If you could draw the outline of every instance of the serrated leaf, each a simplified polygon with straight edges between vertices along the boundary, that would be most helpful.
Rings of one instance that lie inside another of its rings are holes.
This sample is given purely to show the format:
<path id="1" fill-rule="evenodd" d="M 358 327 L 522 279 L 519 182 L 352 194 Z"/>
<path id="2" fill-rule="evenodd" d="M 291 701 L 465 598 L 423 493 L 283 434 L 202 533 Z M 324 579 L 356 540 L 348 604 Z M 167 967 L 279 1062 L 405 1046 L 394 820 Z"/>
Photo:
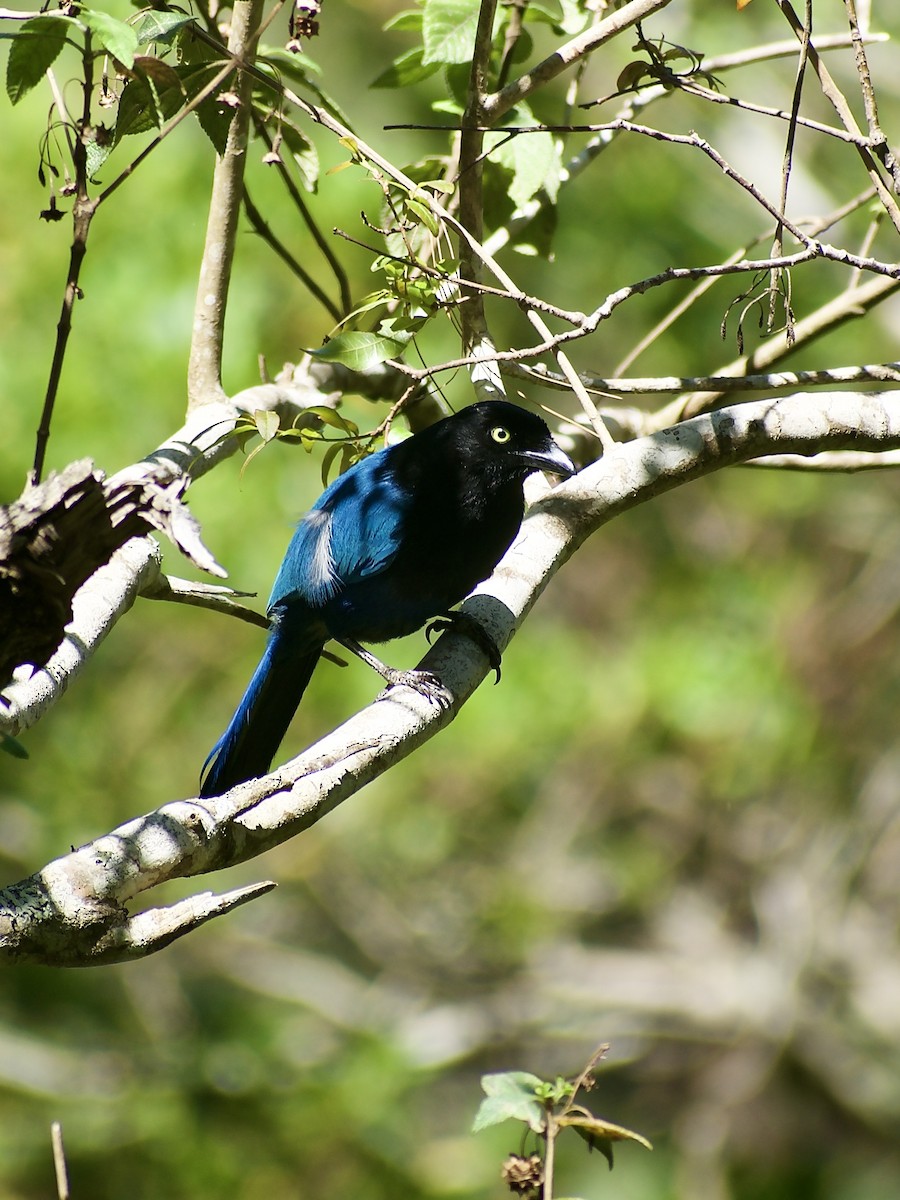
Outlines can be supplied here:
<path id="1" fill-rule="evenodd" d="M 111 55 L 129 69 L 133 66 L 138 44 L 138 36 L 134 29 L 129 25 L 112 17 L 107 13 L 88 9 L 80 9 L 78 20 L 88 27 L 101 46 Z"/>
<path id="2" fill-rule="evenodd" d="M 86 167 L 88 178 L 92 180 L 108 158 L 112 148 L 108 140 L 101 143 L 93 139 L 86 144 Z"/>
<path id="3" fill-rule="evenodd" d="M 524 1122 L 535 1132 L 542 1132 L 546 1125 L 546 1112 L 535 1096 L 535 1088 L 540 1086 L 543 1081 L 528 1072 L 507 1072 L 482 1076 L 481 1083 L 485 1097 L 480 1106 L 473 1125 L 473 1133 L 512 1118 Z"/>
<path id="4" fill-rule="evenodd" d="M 171 43 L 176 33 L 188 25 L 196 23 L 194 17 L 176 12 L 151 11 L 145 14 L 134 28 L 138 41 L 138 45 L 154 42 Z"/>
<path id="5" fill-rule="evenodd" d="M 427 0 L 423 14 L 424 63 L 453 64 L 470 63 L 473 57 L 480 5 L 480 0 Z"/>
<path id="6" fill-rule="evenodd" d="M 66 43 L 73 22 L 61 16 L 46 15 L 34 17 L 24 22 L 12 38 L 7 65 L 6 80 L 6 90 L 11 103 L 15 105 L 42 80 Z"/>
<path id="7" fill-rule="evenodd" d="M 353 370 L 362 372 L 400 354 L 409 340 L 409 336 L 386 336 L 382 334 L 354 331 L 348 331 L 333 338 L 321 348 L 308 352 L 314 357 L 320 360 L 337 362 Z"/>
<path id="8" fill-rule="evenodd" d="M 423 47 L 415 47 L 396 58 L 386 70 L 370 83 L 371 88 L 396 88 L 409 86 L 418 83 L 436 73 L 440 68 L 440 62 L 423 63 Z"/>
<path id="9" fill-rule="evenodd" d="M 133 61 L 134 74 L 129 80 L 120 97 L 115 133 L 116 145 L 123 137 L 142 133 L 158 127 L 176 113 L 185 104 L 187 97 L 179 70 L 152 56 L 136 56 Z"/>
<path id="10" fill-rule="evenodd" d="M 198 104 L 194 111 L 201 129 L 211 143 L 218 154 L 222 155 L 226 151 L 228 135 L 233 115 L 232 111 L 217 103 L 215 96 L 209 96 Z"/>

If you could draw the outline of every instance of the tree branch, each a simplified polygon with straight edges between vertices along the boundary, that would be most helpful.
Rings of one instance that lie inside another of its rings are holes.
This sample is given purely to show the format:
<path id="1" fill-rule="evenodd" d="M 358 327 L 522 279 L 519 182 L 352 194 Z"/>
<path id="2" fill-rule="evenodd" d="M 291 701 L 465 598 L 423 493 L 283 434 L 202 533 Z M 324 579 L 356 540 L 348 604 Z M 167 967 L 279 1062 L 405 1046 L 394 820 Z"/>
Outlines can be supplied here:
<path id="1" fill-rule="evenodd" d="M 221 402 L 226 399 L 221 380 L 221 370 L 225 314 L 243 192 L 243 180 L 250 121 L 251 73 L 241 68 L 236 81 L 236 106 L 229 128 L 225 152 L 216 159 L 205 244 L 196 297 L 188 371 L 189 409 L 212 401 Z M 227 52 L 235 59 L 251 63 L 263 5 L 261 0 L 235 0 Z"/>
<path id="2" fill-rule="evenodd" d="M 439 710 L 418 694 L 404 689 L 393 690 L 301 755 L 263 779 L 248 782 L 215 799 L 174 801 L 51 863 L 35 875 L 0 894 L 0 958 L 65 965 L 126 960 L 153 952 L 199 922 L 176 914 L 160 931 L 153 918 L 131 918 L 125 905 L 139 893 L 167 879 L 196 875 L 247 860 L 302 831 L 431 737 L 455 715 L 490 669 L 480 650 L 460 634 L 443 634 L 422 665 L 438 672 L 456 699 L 450 711 Z M 810 455 L 833 450 L 878 452 L 900 449 L 900 397 L 887 393 L 800 394 L 721 409 L 616 448 L 534 505 L 520 535 L 492 577 L 463 606 L 483 624 L 501 649 L 506 646 L 553 574 L 586 539 L 614 517 L 662 493 L 721 468 L 772 454 Z M 204 919 L 216 914 L 197 900 Z"/>

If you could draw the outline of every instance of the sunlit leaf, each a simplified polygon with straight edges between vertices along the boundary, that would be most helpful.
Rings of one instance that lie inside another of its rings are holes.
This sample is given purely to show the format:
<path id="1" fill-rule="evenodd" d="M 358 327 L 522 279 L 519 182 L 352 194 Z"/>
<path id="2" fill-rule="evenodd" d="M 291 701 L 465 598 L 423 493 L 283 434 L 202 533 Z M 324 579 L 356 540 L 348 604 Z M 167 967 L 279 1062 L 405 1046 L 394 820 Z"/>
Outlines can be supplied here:
<path id="1" fill-rule="evenodd" d="M 16 104 L 43 79 L 66 43 L 73 22 L 61 16 L 47 15 L 31 18 L 22 24 L 11 41 L 7 64 L 6 83 L 7 94 L 12 104 Z"/>
<path id="2" fill-rule="evenodd" d="M 176 12 L 151 11 L 145 14 L 134 28 L 139 45 L 155 42 L 170 43 L 178 31 L 186 26 L 194 23 L 195 19 L 191 16 Z"/>
<path id="3" fill-rule="evenodd" d="M 427 0 L 423 15 L 424 63 L 457 64 L 472 62 L 480 5 L 479 0 Z"/>
<path id="4" fill-rule="evenodd" d="M 132 68 L 138 46 L 138 36 L 134 28 L 124 22 L 118 20 L 103 12 L 86 9 L 80 9 L 78 20 L 89 28 L 100 46 L 127 68 Z"/>
<path id="5" fill-rule="evenodd" d="M 337 362 L 353 370 L 364 371 L 402 353 L 410 337 L 390 336 L 370 332 L 348 331 L 335 336 L 321 348 L 308 352 L 314 357 L 322 361 Z"/>
<path id="6" fill-rule="evenodd" d="M 277 435 L 279 427 L 279 418 L 276 412 L 269 410 L 255 410 L 252 415 L 253 420 L 257 431 L 264 442 L 270 441 Z"/>
<path id="7" fill-rule="evenodd" d="M 423 19 L 422 9 L 403 10 L 385 23 L 384 30 L 411 30 L 416 31 L 422 29 Z"/>
<path id="8" fill-rule="evenodd" d="M 473 1125 L 473 1133 L 490 1126 L 512 1119 L 527 1123 L 534 1132 L 542 1132 L 546 1124 L 546 1111 L 536 1097 L 536 1089 L 544 1082 L 528 1072 L 506 1072 L 482 1076 L 481 1083 L 485 1096 L 476 1115 Z"/>

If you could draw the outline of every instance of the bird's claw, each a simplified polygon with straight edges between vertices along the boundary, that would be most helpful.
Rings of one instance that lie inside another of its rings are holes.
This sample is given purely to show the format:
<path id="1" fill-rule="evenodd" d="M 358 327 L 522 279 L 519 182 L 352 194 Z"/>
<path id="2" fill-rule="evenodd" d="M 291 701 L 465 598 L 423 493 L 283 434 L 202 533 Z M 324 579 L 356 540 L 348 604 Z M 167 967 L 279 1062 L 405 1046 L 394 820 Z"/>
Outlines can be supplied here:
<path id="1" fill-rule="evenodd" d="M 406 686 L 419 693 L 443 710 L 447 710 L 452 706 L 454 699 L 453 695 L 434 672 L 423 670 L 397 670 L 391 672 L 390 676 L 386 676 L 388 686 L 383 696 L 387 695 L 394 686 Z"/>
<path id="2" fill-rule="evenodd" d="M 451 611 L 440 618 L 432 621 L 425 628 L 426 639 L 430 642 L 435 634 L 451 631 L 466 636 L 478 646 L 488 660 L 490 667 L 495 673 L 495 685 L 501 681 L 501 654 L 494 640 L 479 621 L 467 613 L 456 611 Z"/>

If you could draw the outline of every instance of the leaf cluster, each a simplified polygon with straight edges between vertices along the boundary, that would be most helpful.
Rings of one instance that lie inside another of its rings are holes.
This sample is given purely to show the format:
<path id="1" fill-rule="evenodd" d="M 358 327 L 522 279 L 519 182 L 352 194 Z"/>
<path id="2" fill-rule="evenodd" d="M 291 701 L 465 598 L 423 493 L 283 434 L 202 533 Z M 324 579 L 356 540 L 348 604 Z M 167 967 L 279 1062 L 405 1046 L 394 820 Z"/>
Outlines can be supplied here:
<path id="1" fill-rule="evenodd" d="M 547 1146 L 543 1162 L 538 1154 L 522 1163 L 521 1155 L 503 1171 L 510 1187 L 520 1195 L 537 1195 L 553 1171 L 555 1140 L 564 1129 L 573 1129 L 587 1144 L 589 1149 L 600 1151 L 612 1170 L 614 1143 L 630 1140 L 652 1150 L 650 1142 L 640 1134 L 596 1115 L 576 1100 L 579 1092 L 594 1086 L 593 1068 L 609 1047 L 603 1046 L 592 1058 L 583 1072 L 574 1081 L 559 1076 L 553 1080 L 545 1080 L 529 1072 L 513 1071 L 489 1074 L 482 1077 L 481 1084 L 485 1094 L 473 1123 L 474 1133 L 510 1120 L 521 1123 Z"/>

